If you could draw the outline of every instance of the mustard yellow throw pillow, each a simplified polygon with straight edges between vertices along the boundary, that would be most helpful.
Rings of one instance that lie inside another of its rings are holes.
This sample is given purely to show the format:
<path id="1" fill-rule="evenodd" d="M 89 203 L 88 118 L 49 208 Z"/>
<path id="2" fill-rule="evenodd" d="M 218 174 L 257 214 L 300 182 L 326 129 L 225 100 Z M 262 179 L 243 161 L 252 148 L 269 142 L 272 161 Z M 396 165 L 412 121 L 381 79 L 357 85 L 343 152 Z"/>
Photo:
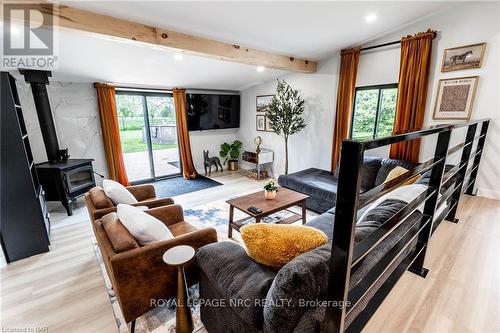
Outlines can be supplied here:
<path id="1" fill-rule="evenodd" d="M 240 229 L 241 235 L 247 249 L 248 255 L 258 263 L 274 268 L 278 269 L 282 267 L 288 262 L 301 254 L 327 243 L 328 239 L 324 232 L 312 227 L 297 225 L 273 224 L 258 223 L 244 226 Z"/>
<path id="2" fill-rule="evenodd" d="M 407 169 L 400 166 L 397 166 L 394 168 L 389 172 L 387 177 L 384 183 L 386 183 L 404 174 L 409 171 Z M 403 185 L 410 185 L 416 182 L 420 177 L 420 175 L 417 175 L 407 180 Z"/>

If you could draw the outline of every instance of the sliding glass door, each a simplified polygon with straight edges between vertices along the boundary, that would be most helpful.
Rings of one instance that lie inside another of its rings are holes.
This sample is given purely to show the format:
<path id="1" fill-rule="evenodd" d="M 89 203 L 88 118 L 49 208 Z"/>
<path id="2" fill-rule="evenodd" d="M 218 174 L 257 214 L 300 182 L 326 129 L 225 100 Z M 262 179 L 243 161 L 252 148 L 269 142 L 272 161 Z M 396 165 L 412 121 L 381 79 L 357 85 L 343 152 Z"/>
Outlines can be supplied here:
<path id="1" fill-rule="evenodd" d="M 131 182 L 142 182 L 180 175 L 181 169 L 177 139 L 177 133 L 174 104 L 172 95 L 168 93 L 139 91 L 133 91 L 119 90 L 116 95 L 118 119 L 123 156 L 128 177 Z"/>
<path id="2" fill-rule="evenodd" d="M 174 105 L 172 95 L 146 96 L 146 105 L 148 112 L 148 122 L 151 142 L 153 167 L 153 173 L 155 178 L 180 174 L 181 167 L 177 142 L 177 132 Z"/>

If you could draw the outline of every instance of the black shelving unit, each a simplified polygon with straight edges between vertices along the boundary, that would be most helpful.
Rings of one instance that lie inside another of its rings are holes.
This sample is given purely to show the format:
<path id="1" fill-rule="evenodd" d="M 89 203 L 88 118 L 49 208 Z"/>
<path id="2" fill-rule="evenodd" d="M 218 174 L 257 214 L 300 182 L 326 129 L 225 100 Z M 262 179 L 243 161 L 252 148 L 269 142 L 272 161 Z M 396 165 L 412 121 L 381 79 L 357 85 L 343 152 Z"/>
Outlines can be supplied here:
<path id="1" fill-rule="evenodd" d="M 7 262 L 11 262 L 37 254 L 49 251 L 50 223 L 49 215 L 45 202 L 44 192 L 38 178 L 16 86 L 15 78 L 6 72 L 0 72 L 1 106 L 1 182 L 0 199 L 1 203 L 0 216 L 0 242 Z"/>

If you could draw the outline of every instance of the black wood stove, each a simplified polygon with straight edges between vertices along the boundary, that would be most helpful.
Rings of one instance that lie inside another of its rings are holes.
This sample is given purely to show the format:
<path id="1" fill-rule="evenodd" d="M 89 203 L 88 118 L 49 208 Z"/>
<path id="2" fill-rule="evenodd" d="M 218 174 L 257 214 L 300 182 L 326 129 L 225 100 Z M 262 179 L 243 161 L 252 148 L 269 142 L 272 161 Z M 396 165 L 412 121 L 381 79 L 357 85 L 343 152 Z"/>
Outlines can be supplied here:
<path id="1" fill-rule="evenodd" d="M 40 163 L 36 164 L 36 169 L 40 183 L 45 191 L 45 197 L 47 201 L 60 201 L 65 208 L 68 215 L 72 215 L 71 202 L 95 186 L 94 172 L 92 166 L 92 159 L 68 159 L 69 155 L 67 149 L 59 149 L 59 146 L 49 100 L 46 87 L 49 83 L 48 79 L 51 75 L 50 71 L 28 70 L 20 70 L 20 73 L 25 76 L 25 81 L 30 84 L 45 146 L 48 162 Z"/>
<path id="2" fill-rule="evenodd" d="M 90 189 L 95 186 L 95 182 L 92 165 L 92 159 L 69 159 L 67 162 L 53 163 L 48 162 L 36 164 L 36 168 L 39 179 L 46 193 L 46 200 L 51 201 L 60 201 L 67 211 L 68 215 L 72 215 L 71 203 L 77 198 L 81 196 Z"/>

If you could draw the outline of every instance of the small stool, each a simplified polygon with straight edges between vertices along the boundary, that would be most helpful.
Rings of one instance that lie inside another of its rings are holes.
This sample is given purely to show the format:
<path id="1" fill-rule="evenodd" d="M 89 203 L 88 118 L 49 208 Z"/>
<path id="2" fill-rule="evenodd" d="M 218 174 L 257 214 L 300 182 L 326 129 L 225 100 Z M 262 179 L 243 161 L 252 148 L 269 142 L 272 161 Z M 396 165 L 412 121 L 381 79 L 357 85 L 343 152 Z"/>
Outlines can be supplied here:
<path id="1" fill-rule="evenodd" d="M 178 271 L 177 299 L 176 302 L 176 333 L 191 333 L 194 327 L 192 317 L 191 310 L 188 304 L 187 284 L 184 269 L 184 264 L 191 260 L 195 254 L 195 250 L 190 246 L 184 245 L 180 245 L 167 250 L 162 257 L 164 262 L 169 265 L 177 267 Z"/>

